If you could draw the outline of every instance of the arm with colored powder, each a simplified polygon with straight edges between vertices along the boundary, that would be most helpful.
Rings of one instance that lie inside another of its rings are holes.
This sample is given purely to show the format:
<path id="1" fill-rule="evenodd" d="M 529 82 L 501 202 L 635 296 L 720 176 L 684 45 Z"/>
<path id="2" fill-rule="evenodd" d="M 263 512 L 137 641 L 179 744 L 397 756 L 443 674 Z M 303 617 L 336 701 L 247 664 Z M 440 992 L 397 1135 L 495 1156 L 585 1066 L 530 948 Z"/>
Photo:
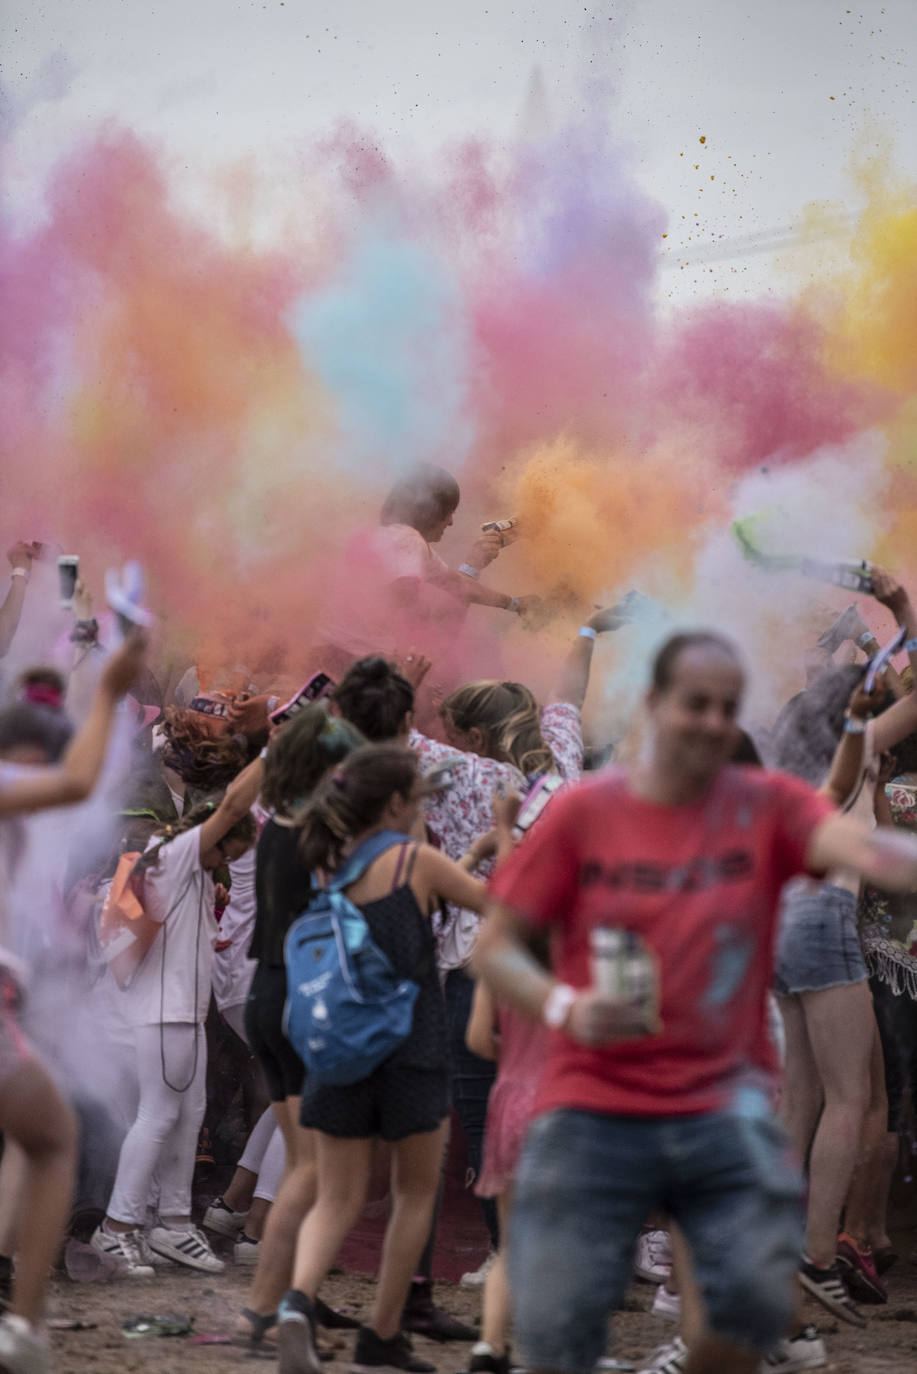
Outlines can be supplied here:
<path id="1" fill-rule="evenodd" d="M 610 608 L 597 610 L 577 633 L 568 655 L 562 666 L 558 681 L 550 697 L 550 701 L 570 703 L 581 710 L 585 700 L 590 676 L 595 636 L 618 629 L 633 618 L 628 612 L 626 598 Z"/>
<path id="2" fill-rule="evenodd" d="M 25 597 L 26 588 L 31 574 L 32 561 L 35 555 L 36 545 L 20 541 L 9 549 L 7 555 L 11 568 L 11 580 L 9 589 L 0 609 L 0 658 L 5 657 L 10 648 L 21 618 Z"/>
<path id="3" fill-rule="evenodd" d="M 135 631 L 119 651 L 112 656 L 106 664 L 86 720 L 71 742 L 59 766 L 38 769 L 0 789 L 0 816 L 66 805 L 85 799 L 93 790 L 103 764 L 117 705 L 130 689 L 143 665 L 146 649 L 146 637 Z"/>

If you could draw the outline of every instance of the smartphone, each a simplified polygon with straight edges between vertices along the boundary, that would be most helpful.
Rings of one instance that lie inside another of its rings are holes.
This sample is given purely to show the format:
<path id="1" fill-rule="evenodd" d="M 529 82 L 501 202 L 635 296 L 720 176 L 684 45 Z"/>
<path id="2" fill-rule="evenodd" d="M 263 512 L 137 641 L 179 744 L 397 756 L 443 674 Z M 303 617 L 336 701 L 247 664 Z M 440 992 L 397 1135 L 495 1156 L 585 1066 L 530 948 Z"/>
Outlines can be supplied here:
<path id="1" fill-rule="evenodd" d="M 534 785 L 524 798 L 517 815 L 513 830 L 514 837 L 518 840 L 529 830 L 542 814 L 553 796 L 566 785 L 565 779 L 557 774 L 545 774 Z"/>
<path id="2" fill-rule="evenodd" d="M 864 682 L 864 693 L 870 695 L 874 689 L 878 678 L 904 643 L 907 637 L 906 627 L 899 627 L 898 631 L 892 640 L 870 661 Z"/>
<path id="3" fill-rule="evenodd" d="M 79 575 L 79 557 L 75 555 L 62 555 L 57 559 L 58 567 L 61 609 L 71 610 L 73 606 L 73 600 Z"/>
<path id="4" fill-rule="evenodd" d="M 484 533 L 490 532 L 505 533 L 515 528 L 519 522 L 516 517 L 497 521 L 490 521 L 482 524 L 481 528 Z"/>
<path id="5" fill-rule="evenodd" d="M 448 789 L 456 784 L 456 769 L 464 760 L 464 755 L 457 755 L 451 758 L 447 758 L 422 775 L 423 790 L 425 794 Z"/>
<path id="6" fill-rule="evenodd" d="M 315 674 L 285 703 L 270 713 L 269 720 L 275 725 L 285 724 L 305 706 L 331 694 L 336 684 L 328 675 L 320 671 Z"/>
<path id="7" fill-rule="evenodd" d="M 217 700 L 203 696 L 196 696 L 190 703 L 188 709 L 207 716 L 223 718 L 228 717 L 230 702 L 225 700 Z M 132 622 L 128 622 L 129 629 Z"/>

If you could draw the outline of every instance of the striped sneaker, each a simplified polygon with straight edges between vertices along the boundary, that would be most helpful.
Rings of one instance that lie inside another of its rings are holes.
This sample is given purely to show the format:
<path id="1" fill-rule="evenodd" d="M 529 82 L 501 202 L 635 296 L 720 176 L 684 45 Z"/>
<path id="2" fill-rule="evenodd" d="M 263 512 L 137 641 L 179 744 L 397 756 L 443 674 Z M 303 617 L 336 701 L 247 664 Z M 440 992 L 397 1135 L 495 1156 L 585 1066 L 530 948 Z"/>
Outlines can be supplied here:
<path id="1" fill-rule="evenodd" d="M 860 1327 L 866 1327 L 866 1318 L 852 1300 L 843 1280 L 840 1269 L 836 1263 L 827 1269 L 816 1265 L 807 1257 L 803 1255 L 798 1272 L 800 1284 L 819 1302 L 836 1316 L 853 1325 Z"/>
<path id="2" fill-rule="evenodd" d="M 154 1278 L 154 1270 L 149 1258 L 145 1240 L 140 1229 L 124 1232 L 108 1232 L 101 1223 L 91 1236 L 90 1243 L 91 1248 L 114 1264 L 117 1274 L 135 1278 Z"/>
<path id="3" fill-rule="evenodd" d="M 188 1267 L 215 1274 L 224 1272 L 225 1264 L 214 1255 L 204 1235 L 197 1227 L 175 1228 L 160 1225 L 152 1228 L 148 1236 L 149 1247 L 155 1252 Z"/>

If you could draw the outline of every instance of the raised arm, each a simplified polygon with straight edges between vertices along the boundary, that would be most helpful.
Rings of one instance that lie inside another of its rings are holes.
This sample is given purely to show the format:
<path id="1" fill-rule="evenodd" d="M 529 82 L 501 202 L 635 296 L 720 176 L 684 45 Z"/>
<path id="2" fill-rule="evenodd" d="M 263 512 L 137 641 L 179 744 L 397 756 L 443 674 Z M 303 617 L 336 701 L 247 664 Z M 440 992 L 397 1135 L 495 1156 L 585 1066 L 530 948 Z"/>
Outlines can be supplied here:
<path id="1" fill-rule="evenodd" d="M 80 802 L 91 793 L 102 768 L 117 705 L 126 694 L 143 666 L 146 649 L 146 638 L 141 632 L 135 632 L 105 666 L 85 722 L 71 742 L 60 765 L 56 767 L 38 769 L 14 780 L 0 789 L 0 816 Z"/>
<path id="2" fill-rule="evenodd" d="M 19 541 L 9 549 L 7 555 L 11 568 L 11 579 L 9 589 L 0 609 L 0 658 L 5 657 L 10 648 L 20 621 L 36 546 L 24 541 Z"/>
<path id="3" fill-rule="evenodd" d="M 858 683 L 852 694 L 848 705 L 843 733 L 834 755 L 828 778 L 820 791 L 836 805 L 842 806 L 854 790 L 859 780 L 863 762 L 865 740 L 872 699 L 864 692 L 862 683 Z"/>
<path id="4" fill-rule="evenodd" d="M 874 567 L 872 577 L 875 597 L 892 612 L 898 624 L 904 627 L 907 635 L 906 647 L 914 678 L 917 683 L 917 615 L 906 590 L 886 571 Z M 910 691 L 876 719 L 874 727 L 874 740 L 877 751 L 882 752 L 892 748 L 917 729 L 917 691 Z"/>
<path id="5" fill-rule="evenodd" d="M 222 839 L 254 806 L 262 787 L 264 775 L 264 761 L 260 756 L 245 767 L 229 785 L 218 807 L 199 828 L 201 854 L 219 844 Z"/>
<path id="6" fill-rule="evenodd" d="M 581 711 L 588 689 L 595 639 L 598 635 L 618 629 L 631 620 L 622 601 L 609 608 L 597 610 L 580 628 L 561 669 L 556 686 L 549 701 L 571 703 Z"/>

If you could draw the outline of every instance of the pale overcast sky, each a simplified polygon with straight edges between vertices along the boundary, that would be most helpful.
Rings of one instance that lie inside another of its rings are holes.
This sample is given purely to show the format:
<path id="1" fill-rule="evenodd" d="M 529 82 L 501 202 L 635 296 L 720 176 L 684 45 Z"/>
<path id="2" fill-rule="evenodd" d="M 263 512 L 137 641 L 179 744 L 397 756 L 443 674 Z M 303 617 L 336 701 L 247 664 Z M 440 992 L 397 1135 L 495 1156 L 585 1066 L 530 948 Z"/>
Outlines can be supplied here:
<path id="1" fill-rule="evenodd" d="M 376 132 L 397 155 L 429 155 L 437 143 L 473 133 L 508 142 L 534 117 L 559 124 L 588 100 L 606 100 L 616 132 L 634 146 L 637 175 L 668 211 L 670 231 L 663 287 L 678 293 L 780 290 L 786 263 L 761 250 L 760 235 L 796 225 L 807 202 L 824 200 L 849 213 L 856 205 L 849 174 L 852 155 L 890 144 L 899 175 L 917 181 L 917 0 L 844 4 L 843 0 L 640 0 L 602 5 L 545 0 L 523 5 L 505 0 L 332 0 L 4 0 L 0 32 L 4 54 L 5 204 L 15 224 L 40 214 L 42 184 L 51 162 L 101 122 L 114 119 L 159 142 L 185 177 L 191 201 L 199 172 L 245 156 L 280 165 L 303 143 L 347 118 Z M 698 263 L 697 256 L 737 251 L 748 240 L 743 256 Z M 680 273 L 673 257 L 692 264 Z"/>

